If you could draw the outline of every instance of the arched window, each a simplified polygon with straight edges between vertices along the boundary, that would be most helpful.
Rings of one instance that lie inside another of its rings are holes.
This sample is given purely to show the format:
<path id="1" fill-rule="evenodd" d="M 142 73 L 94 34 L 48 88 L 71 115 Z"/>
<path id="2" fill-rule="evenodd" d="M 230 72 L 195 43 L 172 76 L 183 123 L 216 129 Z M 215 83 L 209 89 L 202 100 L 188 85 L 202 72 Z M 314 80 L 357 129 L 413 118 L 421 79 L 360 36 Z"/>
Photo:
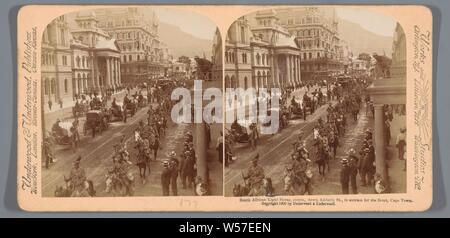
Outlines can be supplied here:
<path id="1" fill-rule="evenodd" d="M 140 58 L 140 55 L 137 55 L 137 59 L 139 62 Z"/>
<path id="2" fill-rule="evenodd" d="M 259 53 L 257 53 L 256 58 L 257 65 L 260 65 L 260 57 Z"/>
<path id="3" fill-rule="evenodd" d="M 269 55 L 267 55 L 266 58 L 266 63 L 268 66 L 270 62 L 269 61 Z"/>
<path id="4" fill-rule="evenodd" d="M 125 54 L 123 57 L 123 62 L 127 62 L 127 58 Z"/>
<path id="5" fill-rule="evenodd" d="M 132 61 L 132 55 L 129 55 L 129 61 Z"/>
<path id="6" fill-rule="evenodd" d="M 85 68 L 85 62 L 86 60 L 84 55 L 82 58 L 82 67 Z"/>
<path id="7" fill-rule="evenodd" d="M 236 88 L 237 84 L 236 86 L 236 80 L 234 74 L 231 78 L 231 81 L 230 85 L 231 83 L 231 88 Z"/>
<path id="8" fill-rule="evenodd" d="M 231 83 L 230 79 L 228 75 L 226 75 L 225 78 L 225 83 L 229 86 L 227 87 L 231 88 Z"/>
<path id="9" fill-rule="evenodd" d="M 264 66 L 265 60 L 265 54 L 262 54 L 262 63 Z"/>
<path id="10" fill-rule="evenodd" d="M 245 91 L 248 87 L 248 78 L 246 77 L 244 77 L 244 89 Z"/>
<path id="11" fill-rule="evenodd" d="M 51 81 L 51 94 L 55 94 L 56 92 L 56 82 L 54 78 L 52 78 Z"/>

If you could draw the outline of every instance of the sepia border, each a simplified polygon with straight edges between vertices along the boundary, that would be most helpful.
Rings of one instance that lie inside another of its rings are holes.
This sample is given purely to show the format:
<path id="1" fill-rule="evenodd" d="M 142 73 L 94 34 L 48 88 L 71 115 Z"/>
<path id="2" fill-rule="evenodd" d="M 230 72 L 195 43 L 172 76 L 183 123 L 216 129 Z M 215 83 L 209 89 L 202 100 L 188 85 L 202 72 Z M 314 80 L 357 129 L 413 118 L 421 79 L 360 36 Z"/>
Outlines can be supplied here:
<path id="1" fill-rule="evenodd" d="M 126 5 L 29 5 L 21 8 L 18 15 L 17 44 L 18 85 L 17 90 L 17 120 L 18 124 L 17 153 L 18 160 L 17 175 L 17 191 L 19 207 L 28 211 L 231 211 L 282 211 L 286 212 L 307 211 L 327 212 L 335 211 L 423 211 L 428 209 L 432 202 L 432 61 L 432 13 L 427 7 L 415 5 L 388 5 L 368 6 L 348 5 L 346 6 L 379 12 L 394 19 L 403 27 L 407 40 L 407 125 L 408 131 L 407 142 L 407 193 L 403 194 L 314 195 L 308 196 L 278 196 L 274 198 L 255 198 L 253 202 L 242 202 L 240 198 L 216 196 L 200 197 L 121 197 L 107 198 L 103 197 L 85 198 L 53 198 L 41 197 L 41 165 L 41 121 L 40 48 L 41 36 L 48 23 L 58 16 L 71 12 L 99 8 L 122 7 Z M 230 26 L 237 18 L 257 10 L 282 7 L 305 6 L 308 5 L 249 5 L 153 5 L 155 6 L 196 12 L 210 18 L 218 27 L 223 37 Z M 418 28 L 422 34 L 429 35 L 429 45 L 422 48 L 414 44 L 414 38 Z M 298 198 L 311 201 L 311 205 L 289 205 L 289 201 Z M 22 189 L 22 179 L 30 180 L 33 189 Z M 262 205 L 261 200 L 276 201 L 282 205 L 274 206 Z M 326 205 L 322 201 L 334 200 L 334 205 Z M 23 63 L 31 65 L 27 70 L 22 67 Z M 30 117 L 30 123 L 24 121 L 24 117 Z"/>

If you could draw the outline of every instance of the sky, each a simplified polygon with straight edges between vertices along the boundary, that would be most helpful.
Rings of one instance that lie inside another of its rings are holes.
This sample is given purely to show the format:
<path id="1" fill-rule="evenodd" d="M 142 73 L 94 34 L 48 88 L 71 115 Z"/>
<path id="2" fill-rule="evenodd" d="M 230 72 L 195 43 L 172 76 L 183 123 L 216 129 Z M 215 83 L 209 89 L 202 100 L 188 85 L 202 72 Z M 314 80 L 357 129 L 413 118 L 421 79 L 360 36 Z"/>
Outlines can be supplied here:
<path id="1" fill-rule="evenodd" d="M 214 36 L 216 25 L 207 17 L 203 15 L 194 12 L 163 8 L 159 7 L 153 8 L 159 19 L 159 21 L 173 25 L 178 26 L 181 30 L 194 36 L 203 39 L 212 40 Z"/>
<path id="2" fill-rule="evenodd" d="M 347 20 L 358 24 L 365 29 L 370 31 L 379 35 L 388 36 L 392 37 L 396 26 L 396 21 L 392 18 L 383 14 L 376 12 L 368 10 L 364 10 L 356 8 L 348 7 L 336 7 L 336 13 L 339 18 Z"/>

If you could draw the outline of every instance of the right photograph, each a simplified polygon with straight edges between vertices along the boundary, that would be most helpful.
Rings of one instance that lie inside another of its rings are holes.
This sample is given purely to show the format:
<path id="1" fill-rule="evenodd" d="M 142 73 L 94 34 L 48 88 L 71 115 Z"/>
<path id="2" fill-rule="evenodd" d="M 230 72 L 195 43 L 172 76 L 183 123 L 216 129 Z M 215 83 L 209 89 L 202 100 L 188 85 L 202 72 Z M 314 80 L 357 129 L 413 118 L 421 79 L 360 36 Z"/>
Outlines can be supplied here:
<path id="1" fill-rule="evenodd" d="M 393 193 L 406 193 L 407 184 L 406 177 L 406 39 L 402 27 L 395 19 L 369 9 L 346 6 L 332 7 L 319 6 L 315 7 L 295 7 L 266 9 L 250 13 L 237 19 L 229 28 L 225 38 L 224 75 L 226 94 L 225 98 L 224 163 L 224 196 L 280 196 Z"/>

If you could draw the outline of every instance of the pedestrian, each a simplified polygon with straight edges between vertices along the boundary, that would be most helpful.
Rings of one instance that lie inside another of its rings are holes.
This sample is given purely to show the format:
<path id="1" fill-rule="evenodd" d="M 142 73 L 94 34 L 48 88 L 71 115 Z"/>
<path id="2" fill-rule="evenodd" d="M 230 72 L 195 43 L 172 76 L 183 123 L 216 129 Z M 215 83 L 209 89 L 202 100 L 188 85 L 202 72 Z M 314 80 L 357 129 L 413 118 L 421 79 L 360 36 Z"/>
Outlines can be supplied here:
<path id="1" fill-rule="evenodd" d="M 216 145 L 216 149 L 218 153 L 219 162 L 222 163 L 223 163 L 223 147 L 224 149 L 223 144 L 224 146 L 223 137 L 223 133 L 224 132 L 220 131 L 220 135 L 217 139 Z"/>
<path id="2" fill-rule="evenodd" d="M 170 182 L 172 193 L 173 196 L 177 196 L 177 181 L 179 170 L 179 162 L 176 158 L 176 154 L 175 151 L 171 151 L 169 155 L 169 167 L 171 171 L 171 175 Z"/>
<path id="3" fill-rule="evenodd" d="M 397 136 L 396 141 L 396 146 L 398 150 L 398 157 L 400 160 L 404 160 L 405 149 L 406 145 L 406 128 L 402 127 L 400 130 L 400 132 Z"/>
<path id="4" fill-rule="evenodd" d="M 63 107 L 63 103 L 60 97 L 58 100 L 58 104 L 59 103 L 61 110 Z"/>
<path id="5" fill-rule="evenodd" d="M 390 144 L 391 134 L 391 129 L 390 120 L 387 118 L 385 121 L 385 141 L 387 146 L 391 145 Z"/>
<path id="6" fill-rule="evenodd" d="M 50 99 L 48 102 L 49 109 L 51 112 L 52 106 L 52 102 Z"/>
<path id="7" fill-rule="evenodd" d="M 341 183 L 342 190 L 342 194 L 349 194 L 349 187 L 350 173 L 350 169 L 349 165 L 348 160 L 347 158 L 343 158 L 341 161 L 340 181 Z"/>
<path id="8" fill-rule="evenodd" d="M 250 126 L 251 133 L 250 134 L 250 142 L 253 150 L 255 150 L 257 146 L 257 142 L 258 134 L 256 126 L 255 122 L 254 124 L 253 122 Z"/>
<path id="9" fill-rule="evenodd" d="M 169 189 L 171 180 L 172 172 L 169 167 L 169 160 L 164 160 L 163 163 L 163 170 L 161 176 L 161 187 L 162 185 L 163 196 L 169 196 Z"/>
<path id="10" fill-rule="evenodd" d="M 366 147 L 363 152 L 362 157 L 359 168 L 362 185 L 363 186 L 367 186 L 372 184 L 373 176 L 375 168 L 373 164 L 374 164 L 374 159 L 375 159 L 369 147 Z"/>

